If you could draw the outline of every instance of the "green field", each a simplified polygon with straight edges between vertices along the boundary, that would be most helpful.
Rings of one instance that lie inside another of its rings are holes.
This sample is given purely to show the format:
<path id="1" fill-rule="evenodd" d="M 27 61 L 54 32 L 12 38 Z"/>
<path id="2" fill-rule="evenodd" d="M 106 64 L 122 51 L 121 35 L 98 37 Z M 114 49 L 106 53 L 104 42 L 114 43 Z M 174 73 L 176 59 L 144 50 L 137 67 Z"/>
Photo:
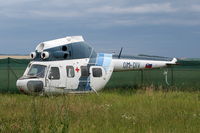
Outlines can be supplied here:
<path id="1" fill-rule="evenodd" d="M 197 91 L 193 92 L 186 92 L 170 91 L 166 92 L 162 91 L 153 91 L 152 88 L 146 88 L 146 90 L 130 90 L 125 91 L 121 89 L 113 91 L 104 91 L 99 93 L 99 95 L 93 94 L 76 95 L 54 96 L 47 97 L 22 95 L 18 94 L 0 94 L 0 132 L 4 133 L 11 132 L 50 132 L 54 133 L 59 132 L 91 133 L 96 132 L 107 133 L 135 133 L 141 132 L 158 133 L 164 133 L 175 132 L 184 133 L 182 132 L 195 133 L 200 132 L 200 92 Z"/>

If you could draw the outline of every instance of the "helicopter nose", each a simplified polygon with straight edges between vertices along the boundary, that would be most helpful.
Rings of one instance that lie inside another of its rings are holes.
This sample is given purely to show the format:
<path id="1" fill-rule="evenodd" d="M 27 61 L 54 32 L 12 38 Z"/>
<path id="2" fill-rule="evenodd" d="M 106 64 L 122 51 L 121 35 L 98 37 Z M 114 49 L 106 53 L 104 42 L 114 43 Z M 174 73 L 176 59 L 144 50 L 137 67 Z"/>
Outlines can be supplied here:
<path id="1" fill-rule="evenodd" d="M 23 93 L 28 92 L 27 86 L 27 82 L 28 81 L 19 79 L 18 81 L 17 79 L 16 85 L 19 90 L 19 91 Z"/>
<path id="2" fill-rule="evenodd" d="M 16 85 L 20 92 L 26 93 L 27 92 L 29 93 L 34 92 L 41 92 L 43 89 L 43 82 L 38 80 L 23 80 L 19 79 L 19 81 L 18 79 Z"/>

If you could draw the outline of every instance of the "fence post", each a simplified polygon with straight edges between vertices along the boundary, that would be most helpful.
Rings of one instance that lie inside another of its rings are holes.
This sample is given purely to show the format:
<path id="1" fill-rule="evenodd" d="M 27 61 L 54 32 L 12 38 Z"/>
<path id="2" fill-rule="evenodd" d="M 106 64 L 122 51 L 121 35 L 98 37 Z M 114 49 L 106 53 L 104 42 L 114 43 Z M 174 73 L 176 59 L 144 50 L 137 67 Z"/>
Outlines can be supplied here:
<path id="1" fill-rule="evenodd" d="M 144 72 L 145 71 L 141 70 L 141 85 L 143 85 L 144 79 Z"/>
<path id="2" fill-rule="evenodd" d="M 174 83 L 174 73 L 172 65 L 171 67 L 171 84 L 173 87 Z"/>
<path id="3" fill-rule="evenodd" d="M 7 60 L 7 82 L 8 80 L 7 84 L 8 82 L 7 87 L 7 93 L 10 89 L 10 57 L 8 57 Z"/>

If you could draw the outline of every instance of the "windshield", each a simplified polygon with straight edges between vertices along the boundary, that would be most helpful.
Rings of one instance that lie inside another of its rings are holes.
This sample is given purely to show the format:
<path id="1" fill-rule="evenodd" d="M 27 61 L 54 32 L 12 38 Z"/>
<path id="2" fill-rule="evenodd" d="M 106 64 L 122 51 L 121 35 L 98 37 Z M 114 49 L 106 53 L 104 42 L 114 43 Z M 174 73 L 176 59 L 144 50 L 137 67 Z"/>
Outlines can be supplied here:
<path id="1" fill-rule="evenodd" d="M 27 75 L 28 76 L 32 77 L 36 77 L 43 78 L 45 74 L 46 66 L 43 65 L 33 64 L 30 69 Z"/>

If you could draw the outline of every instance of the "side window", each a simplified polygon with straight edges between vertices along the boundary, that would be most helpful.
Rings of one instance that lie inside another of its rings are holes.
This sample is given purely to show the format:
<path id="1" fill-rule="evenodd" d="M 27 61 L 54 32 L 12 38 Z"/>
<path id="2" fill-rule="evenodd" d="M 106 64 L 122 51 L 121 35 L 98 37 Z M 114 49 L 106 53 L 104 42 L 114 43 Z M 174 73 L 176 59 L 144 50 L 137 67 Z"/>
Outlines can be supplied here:
<path id="1" fill-rule="evenodd" d="M 75 76 L 74 67 L 72 66 L 68 66 L 66 67 L 67 77 L 72 78 Z"/>
<path id="2" fill-rule="evenodd" d="M 60 79 L 60 75 L 59 68 L 57 67 L 51 67 L 50 73 L 48 78 L 52 80 L 56 80 Z"/>
<path id="3" fill-rule="evenodd" d="M 92 68 L 93 77 L 102 77 L 102 69 L 100 68 Z"/>
<path id="4" fill-rule="evenodd" d="M 86 77 L 90 76 L 89 75 L 89 71 L 87 66 L 81 66 L 81 76 Z"/>

